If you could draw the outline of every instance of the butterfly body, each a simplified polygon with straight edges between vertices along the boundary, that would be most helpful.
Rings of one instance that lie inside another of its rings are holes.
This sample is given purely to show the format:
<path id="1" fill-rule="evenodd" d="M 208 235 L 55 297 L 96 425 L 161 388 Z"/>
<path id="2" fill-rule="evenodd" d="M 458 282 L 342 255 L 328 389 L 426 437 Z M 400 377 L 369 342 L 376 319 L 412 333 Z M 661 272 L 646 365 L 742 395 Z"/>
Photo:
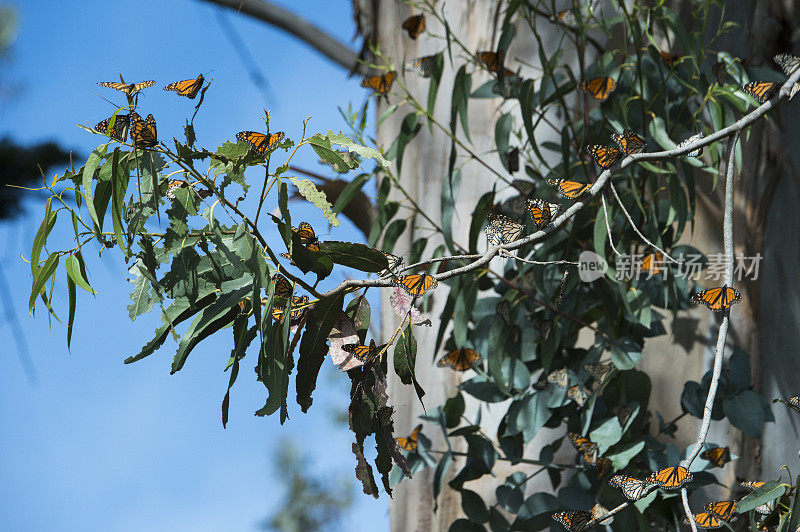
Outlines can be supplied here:
<path id="1" fill-rule="evenodd" d="M 149 80 L 143 82 L 127 84 L 119 82 L 97 82 L 100 86 L 114 89 L 125 93 L 126 95 L 131 96 L 146 88 L 153 86 L 156 82 L 153 80 Z"/>
<path id="2" fill-rule="evenodd" d="M 468 348 L 462 348 L 446 353 L 437 363 L 437 367 L 445 367 L 453 369 L 457 371 L 466 371 L 472 368 L 474 364 L 478 362 L 482 359 L 481 355 L 472 349 Z"/>
<path id="3" fill-rule="evenodd" d="M 567 392 L 567 396 L 571 399 L 577 404 L 582 407 L 585 403 L 588 397 L 588 392 L 583 385 L 578 384 L 573 386 L 569 388 Z"/>
<path id="4" fill-rule="evenodd" d="M 136 112 L 130 112 L 130 134 L 132 143 L 139 148 L 149 148 L 154 147 L 158 144 L 156 123 L 152 114 L 148 114 L 144 121 Z"/>
<path id="5" fill-rule="evenodd" d="M 778 83 L 759 81 L 753 81 L 742 86 L 742 90 L 754 98 L 760 103 L 763 103 L 767 101 L 778 87 Z"/>
<path id="6" fill-rule="evenodd" d="M 552 372 L 547 375 L 547 381 L 551 383 L 555 384 L 563 388 L 568 388 L 569 384 L 569 374 L 567 368 L 562 368 Z"/>
<path id="7" fill-rule="evenodd" d="M 596 164 L 604 170 L 608 169 L 615 165 L 622 156 L 622 152 L 618 149 L 610 146 L 595 145 L 591 145 L 586 148 L 587 153 L 591 156 Z"/>
<path id="8" fill-rule="evenodd" d="M 309 302 L 308 296 L 292 296 L 292 308 L 290 312 L 290 318 L 292 321 L 299 320 L 308 308 L 305 305 Z M 277 321 L 282 321 L 285 314 L 285 307 L 278 307 L 274 306 L 272 310 L 272 318 Z"/>
<path id="9" fill-rule="evenodd" d="M 371 340 L 369 346 L 361 344 L 346 344 L 342 346 L 342 349 L 350 354 L 362 363 L 366 363 L 374 358 L 377 354 L 377 348 L 374 340 Z"/>
<path id="10" fill-rule="evenodd" d="M 653 484 L 645 480 L 638 479 L 638 478 L 622 474 L 613 476 L 609 481 L 609 484 L 620 489 L 625 498 L 631 501 L 636 501 L 642 498 Z"/>
<path id="11" fill-rule="evenodd" d="M 703 138 L 703 133 L 699 133 L 689 137 L 677 145 L 676 148 L 679 149 L 683 148 L 688 145 Z M 700 147 L 696 149 L 686 153 L 686 156 L 695 157 L 699 157 L 702 153 L 704 148 Z"/>
<path id="12" fill-rule="evenodd" d="M 693 519 L 699 529 L 714 529 L 719 528 L 725 525 L 725 521 L 714 514 L 706 512 L 703 512 L 694 514 Z M 689 523 L 688 519 L 684 518 L 683 522 L 688 525 Z"/>
<path id="13" fill-rule="evenodd" d="M 435 63 L 436 55 L 430 55 L 416 58 L 406 64 L 406 70 L 415 72 L 424 78 L 429 78 L 433 74 L 433 70 Z"/>
<path id="14" fill-rule="evenodd" d="M 111 118 L 108 118 L 95 125 L 94 129 L 108 136 L 121 142 L 123 142 L 127 139 L 130 123 L 129 115 L 125 114 L 117 114 L 114 118 L 114 123 L 111 127 Z"/>
<path id="15" fill-rule="evenodd" d="M 278 132 L 271 134 L 267 134 L 251 131 L 243 131 L 236 134 L 237 141 L 246 142 L 251 145 L 252 149 L 261 156 L 264 156 L 276 148 L 278 144 L 284 139 L 285 135 L 283 132 Z"/>
<path id="16" fill-rule="evenodd" d="M 571 510 L 567 511 L 563 511 L 553 514 L 553 519 L 560 523 L 570 532 L 580 532 L 586 529 L 588 524 L 593 518 L 591 513 L 578 510 Z"/>
<path id="17" fill-rule="evenodd" d="M 717 447 L 708 449 L 700 454 L 700 458 L 707 460 L 712 463 L 716 467 L 723 467 L 727 463 L 731 461 L 730 452 L 730 448 L 726 446 L 725 448 Z"/>
<path id="18" fill-rule="evenodd" d="M 576 199 L 591 189 L 591 184 L 583 183 L 562 179 L 549 179 L 545 182 L 549 185 L 557 187 L 557 192 L 562 196 L 568 199 Z"/>
<path id="19" fill-rule="evenodd" d="M 621 152 L 626 155 L 630 155 L 642 152 L 645 148 L 647 146 L 646 139 L 637 134 L 632 129 L 625 129 L 621 135 L 615 133 L 611 135 L 612 139 L 619 147 Z"/>
<path id="20" fill-rule="evenodd" d="M 650 475 L 646 481 L 657 484 L 660 488 L 669 490 L 681 488 L 684 485 L 692 480 L 693 475 L 684 466 L 675 466 L 662 469 Z"/>
<path id="21" fill-rule="evenodd" d="M 398 446 L 404 450 L 409 451 L 416 451 L 418 447 L 418 438 L 420 431 L 421 433 L 422 425 L 421 423 L 414 428 L 412 432 L 408 437 L 404 438 L 395 438 L 395 441 Z"/>
<path id="22" fill-rule="evenodd" d="M 504 77 L 510 77 L 516 74 L 503 66 L 505 51 L 480 51 L 475 54 L 476 61 L 482 65 L 488 70 L 496 74 L 500 74 L 502 72 Z"/>
<path id="23" fill-rule="evenodd" d="M 419 15 L 415 15 L 408 18 L 402 23 L 402 29 L 406 30 L 409 36 L 412 40 L 416 40 L 419 35 L 425 31 L 425 19 L 424 15 L 420 14 Z"/>
<path id="24" fill-rule="evenodd" d="M 526 202 L 528 212 L 537 228 L 543 227 L 549 224 L 557 215 L 560 210 L 560 204 L 550 202 L 540 199 L 528 199 Z"/>
<path id="25" fill-rule="evenodd" d="M 600 77 L 583 81 L 579 85 L 579 90 L 587 92 L 596 100 L 603 102 L 613 93 L 617 85 L 613 79 L 609 77 Z"/>
<path id="26" fill-rule="evenodd" d="M 179 96 L 183 96 L 193 100 L 202 87 L 205 79 L 201 73 L 197 78 L 173 82 L 165 86 L 162 90 L 176 92 Z"/>
<path id="27" fill-rule="evenodd" d="M 716 515 L 719 519 L 726 520 L 730 520 L 734 516 L 734 512 L 738 503 L 733 500 L 726 500 L 724 501 L 718 501 L 707 504 L 703 507 L 704 511 Z"/>
<path id="28" fill-rule="evenodd" d="M 426 273 L 421 274 L 410 274 L 395 279 L 394 283 L 399 286 L 400 286 L 410 295 L 415 297 L 424 295 L 429 290 L 436 288 L 438 285 L 438 281 L 432 276 Z"/>
<path id="29" fill-rule="evenodd" d="M 736 289 L 723 285 L 722 287 L 705 289 L 695 294 L 690 298 L 692 302 L 698 304 L 704 304 L 710 310 L 717 312 L 728 310 L 733 304 L 738 303 L 741 299 L 741 295 Z"/>
<path id="30" fill-rule="evenodd" d="M 487 218 L 487 224 L 484 229 L 490 247 L 492 247 L 513 242 L 520 238 L 524 230 L 524 226 L 503 215 L 495 213 L 491 213 Z"/>
<path id="31" fill-rule="evenodd" d="M 396 71 L 391 71 L 384 74 L 365 78 L 361 82 L 361 87 L 368 88 L 379 94 L 384 94 L 388 93 L 397 75 Z"/>

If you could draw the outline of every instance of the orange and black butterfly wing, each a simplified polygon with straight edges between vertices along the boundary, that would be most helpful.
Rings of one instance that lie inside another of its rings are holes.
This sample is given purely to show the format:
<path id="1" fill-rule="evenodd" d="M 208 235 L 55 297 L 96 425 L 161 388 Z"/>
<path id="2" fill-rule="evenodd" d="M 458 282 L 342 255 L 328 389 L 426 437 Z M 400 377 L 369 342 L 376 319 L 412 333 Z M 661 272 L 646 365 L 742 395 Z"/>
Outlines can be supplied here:
<path id="1" fill-rule="evenodd" d="M 285 136 L 284 132 L 279 132 L 272 134 L 266 134 L 250 131 L 243 131 L 236 134 L 236 140 L 249 143 L 256 152 L 263 156 L 272 151 Z"/>
<path id="2" fill-rule="evenodd" d="M 727 310 L 734 304 L 741 300 L 741 296 L 739 292 L 733 288 L 722 286 L 723 287 L 706 289 L 693 295 L 691 299 L 693 303 L 704 304 L 709 309 L 716 312 Z"/>
<path id="3" fill-rule="evenodd" d="M 387 93 L 390 89 L 397 75 L 396 71 L 391 71 L 383 75 L 374 76 L 366 78 L 360 83 L 362 87 L 371 89 L 375 92 L 381 94 Z"/>
<path id="4" fill-rule="evenodd" d="M 96 125 L 94 129 L 105 134 L 114 139 L 124 142 L 127 138 L 129 127 L 129 116 L 126 114 L 117 114 L 114 120 L 113 126 L 110 126 L 111 118 L 107 118 Z"/>
<path id="5" fill-rule="evenodd" d="M 579 89 L 589 93 L 596 100 L 603 102 L 612 94 L 616 87 L 616 83 L 611 77 L 605 77 L 601 78 L 594 78 L 583 82 L 579 85 Z"/>
<path id="6" fill-rule="evenodd" d="M 771 96 L 777 87 L 778 83 L 758 81 L 754 81 L 744 85 L 742 88 L 744 92 L 750 95 L 760 103 L 766 102 Z"/>
<path id="7" fill-rule="evenodd" d="M 561 179 L 547 179 L 547 185 L 556 186 L 559 195 L 569 199 L 576 199 L 590 190 L 591 186 L 590 184 L 582 183 Z"/>
<path id="8" fill-rule="evenodd" d="M 618 149 L 608 146 L 596 145 L 587 146 L 587 151 L 592 157 L 596 164 L 605 170 L 616 164 L 621 157 L 622 153 Z"/>
<path id="9" fill-rule="evenodd" d="M 150 80 L 134 84 L 132 89 L 132 93 L 135 93 L 152 86 L 156 83 L 154 80 Z"/>
<path id="10" fill-rule="evenodd" d="M 152 114 L 149 114 L 143 121 L 140 116 L 132 111 L 130 121 L 130 133 L 133 144 L 141 148 L 149 148 L 158 145 L 156 122 Z"/>
<path id="11" fill-rule="evenodd" d="M 402 23 L 402 28 L 407 31 L 410 38 L 415 40 L 421 33 L 425 31 L 425 18 L 423 14 L 411 16 Z"/>
<path id="12" fill-rule="evenodd" d="M 619 147 L 621 152 L 626 155 L 630 155 L 642 152 L 646 146 L 646 140 L 630 129 L 625 129 L 622 135 L 616 134 L 612 134 L 611 136 L 614 141 Z"/>
<path id="13" fill-rule="evenodd" d="M 403 288 L 409 295 L 416 296 L 421 296 L 430 289 L 435 288 L 439 284 L 433 276 L 426 274 L 411 274 L 396 279 L 395 283 Z"/>
<path id="14" fill-rule="evenodd" d="M 677 489 L 691 481 L 692 475 L 687 469 L 681 466 L 675 466 L 662 469 L 652 474 L 648 479 L 649 481 L 654 482 L 660 487 L 664 489 Z"/>
<path id="15" fill-rule="evenodd" d="M 716 515 L 706 512 L 696 513 L 693 518 L 697 526 L 702 529 L 712 529 L 719 528 L 724 526 L 725 522 L 719 519 Z M 687 524 L 689 523 L 688 519 L 684 518 L 684 523 Z"/>
<path id="16" fill-rule="evenodd" d="M 592 520 L 592 514 L 588 512 L 576 510 L 571 510 L 569 511 L 564 511 L 553 514 L 553 519 L 562 524 L 569 532 L 579 532 L 585 529 L 587 524 Z"/>
<path id="17" fill-rule="evenodd" d="M 298 236 L 303 244 L 309 246 L 313 244 L 316 244 L 316 248 L 311 251 L 319 251 L 318 241 L 312 226 L 307 222 L 301 222 L 298 227 L 293 228 L 293 230 Z"/>
<path id="18" fill-rule="evenodd" d="M 409 451 L 413 451 L 417 449 L 418 445 L 418 440 L 419 434 L 422 428 L 421 424 L 417 425 L 409 436 L 405 438 L 395 438 L 395 442 L 403 449 Z"/>
<path id="19" fill-rule="evenodd" d="M 727 500 L 723 501 L 718 501 L 707 504 L 703 509 L 707 512 L 715 515 L 723 520 L 729 520 L 733 515 L 737 505 L 737 502 L 733 500 Z"/>
<path id="20" fill-rule="evenodd" d="M 730 451 L 729 447 L 717 447 L 705 450 L 700 456 L 700 457 L 710 462 L 717 467 L 722 467 L 730 461 Z"/>
<path id="21" fill-rule="evenodd" d="M 183 96 L 193 100 L 202 87 L 205 79 L 201 73 L 197 78 L 179 81 L 171 83 L 165 86 L 162 90 L 169 91 L 175 91 L 179 96 Z"/>
<path id="22" fill-rule="evenodd" d="M 284 276 L 278 273 L 275 277 L 275 285 L 274 296 L 282 298 L 287 298 L 291 296 L 293 289 L 292 283 Z"/>

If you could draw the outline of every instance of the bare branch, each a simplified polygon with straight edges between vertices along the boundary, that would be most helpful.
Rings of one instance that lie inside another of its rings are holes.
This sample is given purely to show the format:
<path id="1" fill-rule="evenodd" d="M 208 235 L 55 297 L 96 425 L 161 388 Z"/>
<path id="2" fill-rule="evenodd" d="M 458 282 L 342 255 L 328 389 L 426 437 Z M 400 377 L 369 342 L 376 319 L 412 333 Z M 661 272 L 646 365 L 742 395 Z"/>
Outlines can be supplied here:
<path id="1" fill-rule="evenodd" d="M 362 74 L 366 74 L 368 69 L 360 63 L 356 52 L 334 37 L 305 19 L 267 0 L 204 0 L 207 2 L 219 5 L 248 15 L 254 18 L 275 26 L 293 35 L 309 45 L 334 62 L 347 69 Z"/>

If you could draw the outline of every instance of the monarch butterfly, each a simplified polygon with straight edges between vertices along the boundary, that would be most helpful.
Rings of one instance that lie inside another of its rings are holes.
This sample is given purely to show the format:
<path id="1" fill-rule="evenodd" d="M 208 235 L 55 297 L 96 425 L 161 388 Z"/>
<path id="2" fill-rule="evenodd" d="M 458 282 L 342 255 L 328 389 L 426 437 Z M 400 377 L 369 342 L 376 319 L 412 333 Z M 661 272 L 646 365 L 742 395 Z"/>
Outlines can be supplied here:
<path id="1" fill-rule="evenodd" d="M 128 114 L 117 114 L 114 119 L 114 123 L 110 130 L 109 129 L 111 118 L 108 118 L 95 125 L 94 129 L 108 136 L 121 142 L 126 140 L 130 122 Z"/>
<path id="2" fill-rule="evenodd" d="M 435 65 L 436 55 L 431 55 L 429 56 L 425 56 L 414 59 L 406 64 L 406 70 L 415 72 L 425 79 L 431 77 Z"/>
<path id="3" fill-rule="evenodd" d="M 142 148 L 149 148 L 158 145 L 156 122 L 152 114 L 148 114 L 146 119 L 142 120 L 140 116 L 134 112 L 130 112 L 130 134 L 132 142 L 135 146 Z"/>
<path id="4" fill-rule="evenodd" d="M 613 166 L 621 157 L 623 153 L 619 150 L 609 146 L 595 145 L 591 145 L 586 148 L 587 153 L 591 155 L 596 164 L 604 170 Z"/>
<path id="5" fill-rule="evenodd" d="M 702 529 L 710 529 L 719 528 L 725 525 L 725 521 L 721 520 L 714 514 L 706 512 L 703 512 L 694 514 L 693 518 L 698 527 Z M 689 520 L 685 517 L 683 520 L 684 524 L 689 524 Z"/>
<path id="6" fill-rule="evenodd" d="M 789 398 L 789 405 L 793 407 L 796 411 L 800 412 L 800 395 L 798 395 Z"/>
<path id="7" fill-rule="evenodd" d="M 679 143 L 676 147 L 676 149 L 681 149 L 690 144 L 703 138 L 703 134 L 701 132 L 690 137 Z M 694 157 L 698 157 L 703 153 L 703 149 L 704 148 L 700 147 L 696 149 L 685 154 L 687 156 Z"/>
<path id="8" fill-rule="evenodd" d="M 589 439 L 576 433 L 571 432 L 567 434 L 568 438 L 572 444 L 577 450 L 582 452 L 596 445 Z"/>
<path id="9" fill-rule="evenodd" d="M 656 484 L 663 489 L 677 489 L 681 487 L 692 480 L 692 475 L 689 470 L 682 466 L 676 466 L 672 467 L 668 467 L 651 474 L 647 480 Z"/>
<path id="10" fill-rule="evenodd" d="M 283 132 L 278 132 L 271 134 L 267 134 L 251 131 L 243 131 L 236 134 L 237 141 L 249 143 L 252 147 L 259 155 L 264 156 L 268 153 L 276 148 L 278 143 L 284 139 L 285 135 Z"/>
<path id="11" fill-rule="evenodd" d="M 412 274 L 403 276 L 395 279 L 394 283 L 399 286 L 400 286 L 409 294 L 413 296 L 421 296 L 429 290 L 438 287 L 438 281 L 431 275 L 424 273 L 422 274 Z"/>
<path id="12" fill-rule="evenodd" d="M 97 84 L 101 86 L 121 91 L 130 96 L 146 88 L 153 86 L 156 82 L 153 80 L 149 80 L 143 82 L 127 84 L 119 82 L 98 82 Z"/>
<path id="13" fill-rule="evenodd" d="M 481 355 L 472 349 L 468 348 L 462 348 L 446 353 L 437 363 L 437 367 L 447 367 L 459 371 L 465 371 L 471 369 L 473 365 L 482 359 Z"/>
<path id="14" fill-rule="evenodd" d="M 603 103 L 615 91 L 617 84 L 611 77 L 601 77 L 587 80 L 584 81 L 579 84 L 579 90 L 587 92 L 595 99 Z"/>
<path id="15" fill-rule="evenodd" d="M 363 363 L 367 362 L 376 356 L 377 352 L 377 348 L 374 340 L 371 340 L 369 346 L 358 344 L 343 344 L 341 348 Z"/>
<path id="16" fill-rule="evenodd" d="M 249 314 L 252 309 L 252 304 L 249 297 L 246 297 L 246 298 L 240 301 L 239 300 L 238 306 L 242 314 Z"/>
<path id="17" fill-rule="evenodd" d="M 176 200 L 175 191 L 180 188 L 189 188 L 189 183 L 184 180 L 169 180 L 167 187 L 166 198 L 171 201 Z M 210 190 L 202 189 L 196 189 L 192 188 L 195 194 L 202 199 L 210 196 L 213 194 Z"/>
<path id="18" fill-rule="evenodd" d="M 293 288 L 292 284 L 286 277 L 281 274 L 276 274 L 274 278 L 275 285 L 274 294 L 275 297 L 284 298 L 288 298 L 292 294 Z"/>
<path id="19" fill-rule="evenodd" d="M 723 285 L 722 287 L 705 289 L 695 294 L 690 298 L 692 302 L 698 304 L 705 304 L 708 309 L 717 312 L 727 310 L 734 304 L 741 300 L 741 294 L 735 289 Z"/>
<path id="20" fill-rule="evenodd" d="M 645 480 L 641 480 L 631 476 L 621 474 L 613 476 L 609 481 L 609 484 L 620 489 L 625 498 L 631 501 L 636 501 L 643 497 L 653 484 L 648 482 Z"/>
<path id="21" fill-rule="evenodd" d="M 621 135 L 615 133 L 611 135 L 612 139 L 619 147 L 622 153 L 626 155 L 630 155 L 642 152 L 647 145 L 646 139 L 636 133 L 630 129 L 625 129 Z"/>
<path id="22" fill-rule="evenodd" d="M 563 388 L 567 388 L 569 384 L 569 374 L 567 368 L 562 368 L 552 372 L 547 375 L 547 381 L 551 383 L 555 384 Z"/>
<path id="23" fill-rule="evenodd" d="M 422 427 L 421 423 L 414 428 L 412 432 L 408 437 L 404 438 L 395 438 L 396 444 L 403 449 L 409 451 L 415 451 L 418 446 L 418 437 Z"/>
<path id="24" fill-rule="evenodd" d="M 609 514 L 609 510 L 604 507 L 599 503 L 596 503 L 593 507 L 591 512 L 592 520 L 596 521 L 600 524 L 609 524 L 613 521 L 613 517 L 603 519 L 603 517 Z"/>
<path id="25" fill-rule="evenodd" d="M 477 62 L 481 64 L 490 71 L 496 74 L 500 74 L 501 69 L 504 77 L 510 77 L 516 74 L 512 71 L 503 67 L 505 52 L 501 50 L 496 52 L 492 51 L 481 51 L 476 53 L 475 56 Z"/>
<path id="26" fill-rule="evenodd" d="M 774 91 L 778 86 L 778 84 L 773 82 L 753 81 L 742 86 L 742 90 L 754 98 L 760 103 L 764 103 L 770 98 Z"/>
<path id="27" fill-rule="evenodd" d="M 722 520 L 730 520 L 733 515 L 737 505 L 737 502 L 733 500 L 728 500 L 724 501 L 718 501 L 707 504 L 703 508 L 704 511 L 715 515 Z"/>
<path id="28" fill-rule="evenodd" d="M 774 499 L 754 509 L 756 512 L 763 515 L 766 515 L 770 513 L 775 509 L 778 499 Z M 743 481 L 738 484 L 743 487 L 750 490 L 750 491 L 754 491 L 766 484 L 766 482 L 762 481 Z"/>
<path id="29" fill-rule="evenodd" d="M 527 209 L 536 227 L 540 228 L 550 223 L 557 215 L 561 207 L 559 203 L 553 203 L 540 199 L 528 199 L 526 202 Z"/>
<path id="30" fill-rule="evenodd" d="M 708 449 L 700 454 L 700 458 L 707 460 L 713 464 L 713 466 L 722 468 L 727 463 L 731 461 L 730 450 L 727 446 L 723 448 L 717 447 Z"/>
<path id="31" fill-rule="evenodd" d="M 162 89 L 166 91 L 175 91 L 180 96 L 184 96 L 190 99 L 194 99 L 199 91 L 202 87 L 205 79 L 201 73 L 197 78 L 174 82 L 167 85 Z"/>
<path id="32" fill-rule="evenodd" d="M 614 364 L 585 364 L 584 367 L 592 376 L 598 383 L 602 383 L 606 378 L 607 376 L 611 374 L 614 368 Z"/>
<path id="33" fill-rule="evenodd" d="M 308 307 L 304 306 L 309 302 L 308 296 L 294 296 L 292 299 L 292 308 L 290 312 L 290 319 L 294 321 L 300 318 L 304 314 Z M 285 313 L 285 307 L 273 307 L 272 314 L 273 319 L 277 321 L 282 321 Z"/>
<path id="34" fill-rule="evenodd" d="M 394 274 L 403 262 L 403 258 L 386 252 L 380 252 L 385 255 L 387 259 L 388 265 L 387 269 L 383 270 L 380 274 L 383 276 L 391 274 Z"/>
<path id="35" fill-rule="evenodd" d="M 660 51 L 659 54 L 662 60 L 668 68 L 672 68 L 680 57 L 679 55 L 672 54 L 668 52 Z"/>
<path id="36" fill-rule="evenodd" d="M 487 218 L 488 222 L 484 229 L 490 247 L 509 243 L 519 239 L 523 232 L 524 226 L 503 215 L 495 213 L 491 213 Z"/>
<path id="37" fill-rule="evenodd" d="M 795 56 L 791 54 L 785 53 L 780 53 L 782 54 L 777 54 L 774 58 L 775 61 L 780 67 L 787 76 L 791 76 L 798 67 L 800 67 L 800 57 Z"/>
<path id="38" fill-rule="evenodd" d="M 298 235 L 302 244 L 309 250 L 315 252 L 320 252 L 320 246 L 319 241 L 316 236 L 312 226 L 307 222 L 301 222 L 298 227 L 293 227 L 292 229 L 294 233 Z"/>
<path id="39" fill-rule="evenodd" d="M 368 88 L 380 94 L 384 94 L 389 91 L 397 75 L 397 71 L 390 71 L 383 75 L 378 75 L 365 78 L 361 82 L 361 87 Z"/>
<path id="40" fill-rule="evenodd" d="M 558 12 L 556 16 L 556 21 L 567 27 L 574 27 L 578 25 L 577 17 L 572 9 L 566 9 Z"/>
<path id="41" fill-rule="evenodd" d="M 568 511 L 564 511 L 553 514 L 553 519 L 563 525 L 569 532 L 580 532 L 586 528 L 588 523 L 593 519 L 591 513 L 578 510 L 572 510 Z"/>
<path id="42" fill-rule="evenodd" d="M 411 16 L 402 23 L 402 29 L 406 30 L 408 34 L 411 39 L 416 40 L 421 33 L 425 31 L 425 18 L 423 14 Z"/>
<path id="43" fill-rule="evenodd" d="M 557 187 L 557 190 L 560 195 L 569 199 L 576 199 L 591 189 L 591 184 L 583 183 L 561 179 L 549 179 L 545 182 L 549 185 Z"/>
<path id="44" fill-rule="evenodd" d="M 567 392 L 567 396 L 575 402 L 580 408 L 584 405 L 588 397 L 588 392 L 585 387 L 579 384 L 580 385 L 575 385 L 569 388 Z"/>
<path id="45" fill-rule="evenodd" d="M 659 252 L 655 252 L 657 253 L 649 254 L 643 257 L 641 264 L 641 270 L 648 272 L 652 275 L 656 275 L 661 274 L 664 270 L 658 266 L 660 265 L 658 264 L 663 263 L 663 255 Z"/>

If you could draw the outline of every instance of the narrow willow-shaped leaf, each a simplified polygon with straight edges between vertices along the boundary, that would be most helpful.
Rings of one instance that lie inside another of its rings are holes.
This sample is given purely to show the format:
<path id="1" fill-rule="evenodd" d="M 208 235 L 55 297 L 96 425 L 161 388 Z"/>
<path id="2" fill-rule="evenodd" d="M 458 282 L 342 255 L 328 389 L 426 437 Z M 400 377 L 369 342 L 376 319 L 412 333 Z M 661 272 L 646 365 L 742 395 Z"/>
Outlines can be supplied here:
<path id="1" fill-rule="evenodd" d="M 297 388 L 297 401 L 303 412 L 306 412 L 313 402 L 311 395 L 316 386 L 317 377 L 322 363 L 328 350 L 327 341 L 330 333 L 343 306 L 343 294 L 330 298 L 324 299 L 315 304 L 309 312 L 304 333 L 300 345 L 300 357 L 298 361 Z"/>

